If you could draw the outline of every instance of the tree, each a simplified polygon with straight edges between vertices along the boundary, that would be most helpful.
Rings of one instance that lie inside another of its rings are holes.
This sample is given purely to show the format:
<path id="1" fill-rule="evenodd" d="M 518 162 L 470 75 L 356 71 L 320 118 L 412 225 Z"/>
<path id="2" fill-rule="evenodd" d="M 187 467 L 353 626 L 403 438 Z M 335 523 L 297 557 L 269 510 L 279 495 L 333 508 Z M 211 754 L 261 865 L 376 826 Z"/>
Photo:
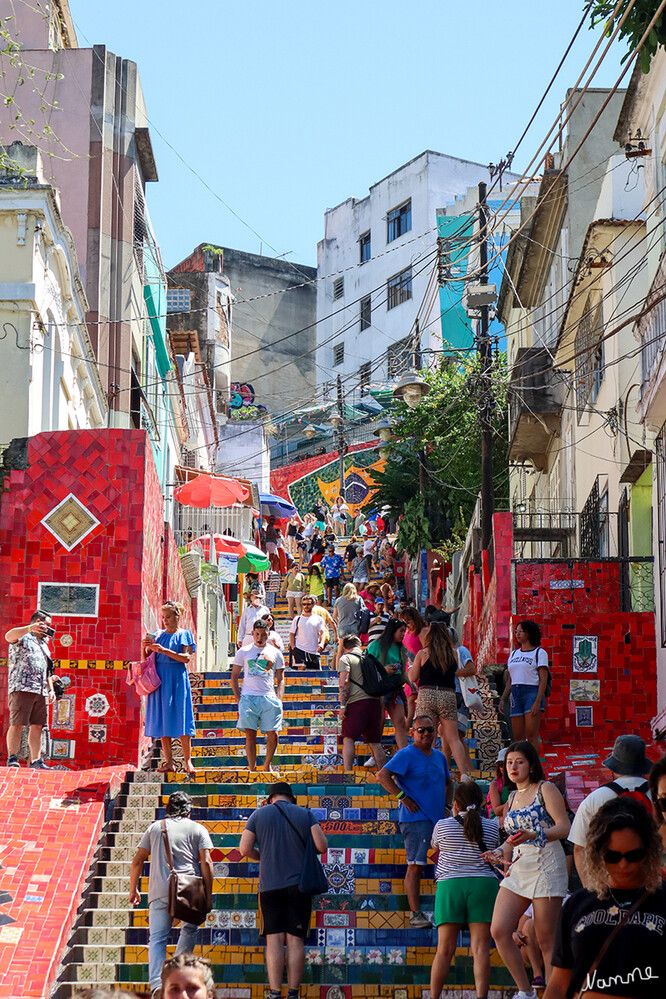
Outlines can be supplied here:
<path id="1" fill-rule="evenodd" d="M 406 551 L 412 559 L 416 557 L 421 549 L 429 549 L 432 545 L 429 525 L 426 513 L 424 501 L 422 496 L 418 495 L 407 501 L 398 529 L 397 545 L 400 551 Z"/>
<path id="2" fill-rule="evenodd" d="M 437 369 L 421 373 L 431 385 L 430 392 L 413 411 L 401 402 L 396 405 L 392 436 L 385 470 L 374 477 L 378 487 L 376 498 L 379 504 L 390 504 L 395 515 L 413 513 L 415 507 L 408 504 L 420 490 L 420 469 L 423 464 L 424 489 L 418 501 L 422 502 L 432 542 L 435 546 L 448 538 L 456 525 L 469 522 L 481 486 L 481 428 L 479 419 L 480 403 L 483 393 L 483 377 L 478 359 L 461 362 L 446 359 Z M 506 358 L 501 354 L 495 359 L 490 375 L 495 403 L 492 417 L 495 434 L 494 463 L 495 496 L 497 505 L 506 504 L 508 491 L 508 468 L 506 446 L 507 407 L 506 400 Z"/>
<path id="3" fill-rule="evenodd" d="M 660 6 L 660 0 L 624 0 L 613 15 L 618 0 L 594 0 L 591 9 L 591 27 L 595 27 L 600 21 L 607 22 L 606 34 L 610 35 L 614 31 L 615 23 L 623 18 L 626 12 L 626 18 L 619 32 L 619 37 L 627 39 L 631 50 L 635 49 Z M 648 74 L 651 61 L 659 46 L 666 47 L 666 9 L 657 19 L 640 51 L 640 62 L 643 73 Z M 622 61 L 630 57 L 628 52 Z"/>

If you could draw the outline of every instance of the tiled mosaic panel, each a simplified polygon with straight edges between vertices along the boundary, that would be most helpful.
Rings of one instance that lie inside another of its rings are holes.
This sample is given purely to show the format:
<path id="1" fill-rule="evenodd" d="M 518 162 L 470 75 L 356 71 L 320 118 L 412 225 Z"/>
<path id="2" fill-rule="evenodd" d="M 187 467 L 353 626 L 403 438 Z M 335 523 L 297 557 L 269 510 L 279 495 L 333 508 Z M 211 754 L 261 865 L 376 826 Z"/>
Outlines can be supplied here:
<path id="1" fill-rule="evenodd" d="M 54 980 L 58 957 L 66 941 L 78 901 L 79 893 L 103 823 L 105 796 L 109 790 L 117 791 L 126 768 L 107 768 L 77 773 L 54 771 L 48 774 L 0 767 L 0 813 L 2 817 L 0 841 L 0 994 L 4 997 L 42 997 L 48 984 Z"/>
<path id="2" fill-rule="evenodd" d="M 99 605 L 97 618 L 56 616 L 55 660 L 65 659 L 72 683 L 68 693 L 75 696 L 74 727 L 69 720 L 62 731 L 54 727 L 53 736 L 75 742 L 75 756 L 59 754 L 71 766 L 86 767 L 108 763 L 137 762 L 141 746 L 140 701 L 113 664 L 141 656 L 141 638 L 150 620 L 154 627 L 159 621 L 159 610 L 165 598 L 180 600 L 186 608 L 183 625 L 193 627 L 192 612 L 171 533 L 165 532 L 163 502 L 152 455 L 145 433 L 137 430 L 59 431 L 31 437 L 28 446 L 29 468 L 8 475 L 0 507 L 0 573 L 4 581 L 0 601 L 3 619 L 10 624 L 27 622 L 37 603 L 38 582 L 71 582 L 99 585 Z M 100 523 L 69 553 L 40 521 L 71 492 Z M 103 743 L 100 730 L 90 739 L 90 715 L 85 709 L 85 701 L 96 692 L 104 693 L 112 707 L 106 717 L 106 739 Z M 0 661 L 0 717 L 4 729 L 7 724 L 7 690 L 5 660 Z M 72 635 L 73 645 L 65 647 L 58 640 L 64 634 Z"/>

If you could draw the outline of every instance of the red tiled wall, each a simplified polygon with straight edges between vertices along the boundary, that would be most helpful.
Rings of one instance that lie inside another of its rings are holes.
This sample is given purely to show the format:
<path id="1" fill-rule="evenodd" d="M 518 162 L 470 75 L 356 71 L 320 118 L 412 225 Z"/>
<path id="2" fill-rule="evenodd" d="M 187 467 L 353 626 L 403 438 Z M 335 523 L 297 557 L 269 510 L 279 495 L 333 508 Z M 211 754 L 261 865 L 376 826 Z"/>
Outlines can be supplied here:
<path id="1" fill-rule="evenodd" d="M 54 771 L 50 773 L 0 768 L 0 813 L 2 817 L 2 843 L 0 847 L 0 888 L 4 932 L 0 941 L 0 992 L 1 996 L 41 999 L 53 983 L 80 901 L 80 893 L 104 819 L 105 794 L 116 794 L 126 771 L 125 767 L 74 774 Z"/>
<path id="2" fill-rule="evenodd" d="M 159 609 L 165 597 L 163 559 L 169 549 L 164 538 L 163 501 L 146 432 L 137 430 L 47 432 L 30 439 L 27 471 L 12 471 L 6 482 L 0 505 L 0 575 L 6 583 L 0 595 L 0 610 L 7 627 L 27 622 L 37 603 L 38 581 L 93 583 L 100 585 L 98 618 L 56 617 L 55 656 L 59 673 L 72 681 L 66 693 L 74 698 L 74 716 L 65 727 L 51 726 L 60 762 L 74 768 L 107 763 L 138 763 L 142 746 L 141 703 L 127 683 L 123 661 L 141 658 L 141 637 L 149 622 L 159 622 Z M 101 523 L 69 553 L 40 522 L 70 491 Z M 185 593 L 188 623 L 191 627 L 191 603 L 185 592 L 179 563 L 169 571 L 177 600 Z M 7 725 L 7 681 L 5 664 L 0 666 L 0 712 L 3 728 Z M 85 703 L 93 694 L 102 694 L 110 705 L 103 715 L 92 715 Z M 72 636 L 74 644 L 65 647 L 58 641 L 65 633 Z"/>
<path id="3" fill-rule="evenodd" d="M 536 620 L 542 629 L 542 641 L 552 661 L 553 687 L 541 729 L 543 741 L 574 740 L 612 742 L 619 733 L 630 731 L 650 740 L 649 721 L 657 711 L 655 619 L 653 613 L 619 613 L 619 575 L 617 563 L 591 563 L 573 562 L 573 569 L 562 563 L 516 563 L 516 614 L 513 619 L 528 618 Z M 573 635 L 598 636 L 598 673 L 587 675 L 573 672 Z M 587 677 L 599 680 L 600 701 L 569 701 L 570 680 Z M 576 727 L 576 706 L 593 706 L 594 730 Z M 584 588 L 551 589 L 552 581 L 571 581 L 571 577 L 584 583 Z"/>
<path id="4" fill-rule="evenodd" d="M 170 525 L 164 524 L 164 592 L 165 598 L 184 605 L 185 612 L 181 619 L 181 627 L 192 630 L 195 635 L 196 631 L 192 607 L 192 602 L 187 589 L 181 568 L 181 563 L 178 554 L 177 545 Z"/>

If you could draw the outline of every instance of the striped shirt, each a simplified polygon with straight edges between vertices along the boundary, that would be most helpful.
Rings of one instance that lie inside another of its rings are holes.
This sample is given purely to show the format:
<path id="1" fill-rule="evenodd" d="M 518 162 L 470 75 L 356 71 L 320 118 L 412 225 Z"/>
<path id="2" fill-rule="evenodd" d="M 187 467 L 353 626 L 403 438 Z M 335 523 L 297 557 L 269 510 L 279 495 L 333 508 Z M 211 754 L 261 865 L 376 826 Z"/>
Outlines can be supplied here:
<path id="1" fill-rule="evenodd" d="M 495 877 L 492 867 L 481 859 L 481 852 L 477 844 L 470 841 L 465 837 L 461 823 L 454 817 L 439 820 L 433 829 L 432 842 L 433 846 L 439 849 L 439 855 L 436 872 L 436 881 L 452 878 L 475 877 Z M 499 847 L 499 826 L 496 820 L 492 820 L 482 817 L 483 836 L 487 850 Z"/>

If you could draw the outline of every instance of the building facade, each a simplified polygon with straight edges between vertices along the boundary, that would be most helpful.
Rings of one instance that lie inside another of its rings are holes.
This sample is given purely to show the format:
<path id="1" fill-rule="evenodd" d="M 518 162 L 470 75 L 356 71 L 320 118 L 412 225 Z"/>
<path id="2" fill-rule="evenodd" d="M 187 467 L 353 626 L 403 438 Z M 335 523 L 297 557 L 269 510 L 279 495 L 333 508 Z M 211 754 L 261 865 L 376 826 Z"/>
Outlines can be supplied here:
<path id="1" fill-rule="evenodd" d="M 428 296 L 420 309 L 436 268 L 437 246 L 437 212 L 471 186 L 489 178 L 486 166 L 427 150 L 371 186 L 365 199 L 350 198 L 325 213 L 325 235 L 318 245 L 317 326 L 317 387 L 323 402 L 333 398 L 334 383 L 339 373 L 345 380 L 345 387 L 362 397 L 375 385 L 394 380 L 413 363 L 415 321 L 418 315 L 421 331 L 421 347 L 441 351 L 442 346 L 437 295 Z"/>

